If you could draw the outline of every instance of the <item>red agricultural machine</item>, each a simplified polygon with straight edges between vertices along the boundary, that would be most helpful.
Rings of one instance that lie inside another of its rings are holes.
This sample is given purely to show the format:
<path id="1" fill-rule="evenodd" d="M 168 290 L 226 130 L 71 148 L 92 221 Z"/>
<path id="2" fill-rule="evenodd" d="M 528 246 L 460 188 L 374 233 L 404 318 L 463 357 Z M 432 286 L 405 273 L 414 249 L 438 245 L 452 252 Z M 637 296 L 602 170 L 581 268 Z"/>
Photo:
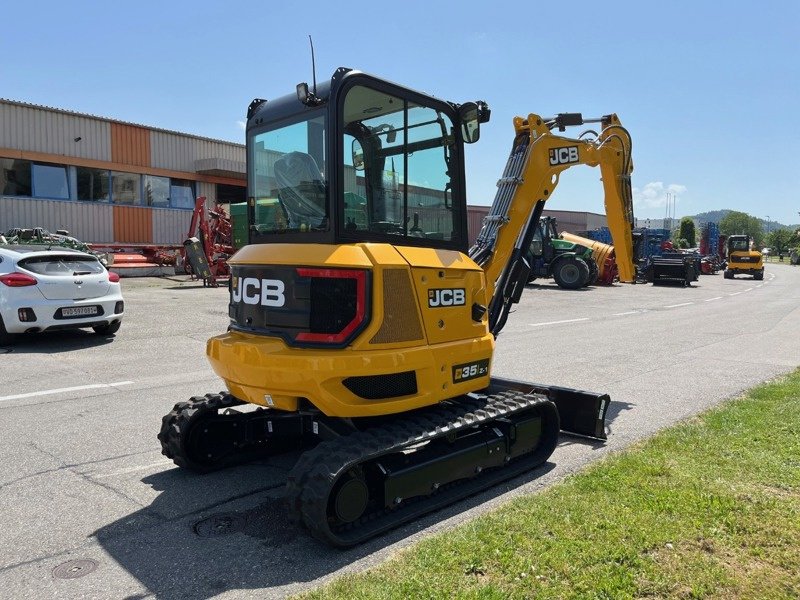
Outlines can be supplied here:
<path id="1" fill-rule="evenodd" d="M 206 197 L 197 197 L 187 238 L 184 242 L 182 255 L 185 272 L 203 280 L 203 286 L 218 287 L 220 281 L 227 281 L 231 275 L 227 260 L 235 251 L 232 242 L 232 227 L 231 220 L 221 208 L 206 208 Z"/>

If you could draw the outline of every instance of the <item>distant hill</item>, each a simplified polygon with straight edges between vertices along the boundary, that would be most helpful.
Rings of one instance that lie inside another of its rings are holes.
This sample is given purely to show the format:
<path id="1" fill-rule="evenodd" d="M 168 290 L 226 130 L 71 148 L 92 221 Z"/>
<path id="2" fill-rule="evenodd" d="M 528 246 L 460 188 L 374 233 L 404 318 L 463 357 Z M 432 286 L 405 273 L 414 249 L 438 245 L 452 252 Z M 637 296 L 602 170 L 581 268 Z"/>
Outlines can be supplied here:
<path id="1" fill-rule="evenodd" d="M 728 214 L 733 211 L 729 209 L 723 209 L 721 210 L 709 211 L 701 213 L 691 216 L 692 219 L 699 223 L 704 223 L 711 222 L 718 223 Z"/>
<path id="2" fill-rule="evenodd" d="M 723 209 L 721 210 L 709 211 L 690 216 L 697 223 L 704 223 L 711 222 L 718 223 L 728 214 L 733 211 L 729 209 Z M 797 229 L 800 225 L 786 225 L 773 220 L 768 222 L 764 219 L 758 218 L 765 230 L 773 230 L 781 228 Z"/>

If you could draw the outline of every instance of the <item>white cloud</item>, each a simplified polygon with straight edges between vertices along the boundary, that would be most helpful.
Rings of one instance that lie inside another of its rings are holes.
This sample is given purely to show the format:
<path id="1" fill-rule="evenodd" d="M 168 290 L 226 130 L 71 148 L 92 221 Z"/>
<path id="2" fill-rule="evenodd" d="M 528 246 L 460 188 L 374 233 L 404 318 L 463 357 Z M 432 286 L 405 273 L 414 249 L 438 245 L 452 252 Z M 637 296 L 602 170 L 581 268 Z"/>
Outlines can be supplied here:
<path id="1" fill-rule="evenodd" d="M 245 131 L 246 127 L 246 122 L 242 121 L 236 121 L 236 123 L 237 127 L 243 131 Z"/>
<path id="2" fill-rule="evenodd" d="M 687 192 L 686 186 L 679 184 L 670 184 L 666 185 L 661 181 L 647 183 L 643 188 L 633 188 L 634 206 L 642 208 L 653 208 L 666 206 L 669 193 L 670 202 L 674 201 L 676 205 L 681 201 L 681 196 Z"/>

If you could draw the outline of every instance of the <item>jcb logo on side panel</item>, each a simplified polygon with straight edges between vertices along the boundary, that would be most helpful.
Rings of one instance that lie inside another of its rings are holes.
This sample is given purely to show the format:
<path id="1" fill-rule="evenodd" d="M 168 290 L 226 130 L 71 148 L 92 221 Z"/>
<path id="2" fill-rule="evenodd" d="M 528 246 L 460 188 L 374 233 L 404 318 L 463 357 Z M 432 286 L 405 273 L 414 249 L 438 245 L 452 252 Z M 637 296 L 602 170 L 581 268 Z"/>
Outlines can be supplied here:
<path id="1" fill-rule="evenodd" d="M 579 162 L 579 155 L 577 146 L 554 148 L 549 150 L 549 161 L 550 165 L 568 164 Z"/>
<path id="2" fill-rule="evenodd" d="M 466 293 L 464 288 L 457 288 L 453 289 L 431 289 L 428 293 L 428 304 L 430 308 L 441 307 L 461 306 L 466 304 Z"/>

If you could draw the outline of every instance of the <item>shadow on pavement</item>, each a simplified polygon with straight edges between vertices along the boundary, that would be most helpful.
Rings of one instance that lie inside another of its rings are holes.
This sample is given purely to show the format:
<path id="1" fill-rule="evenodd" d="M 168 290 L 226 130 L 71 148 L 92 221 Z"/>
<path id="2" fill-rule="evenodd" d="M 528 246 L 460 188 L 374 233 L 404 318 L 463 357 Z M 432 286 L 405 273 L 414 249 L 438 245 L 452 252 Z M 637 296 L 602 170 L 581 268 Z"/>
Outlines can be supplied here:
<path id="1" fill-rule="evenodd" d="M 60 331 L 25 334 L 17 334 L 15 338 L 11 344 L 0 346 L 0 353 L 31 354 L 51 354 L 61 352 L 66 352 L 102 346 L 112 343 L 115 335 L 99 335 L 89 330 L 75 329 L 77 330 Z"/>
<path id="2" fill-rule="evenodd" d="M 480 505 L 504 493 L 535 480 L 556 467 L 548 462 L 540 467 L 398 528 L 356 547 L 344 550 L 332 548 L 311 538 L 303 527 L 289 522 L 282 498 L 283 485 L 258 490 L 227 498 L 195 510 L 184 510 L 188 500 L 206 494 L 223 481 L 225 477 L 195 475 L 176 468 L 144 478 L 142 482 L 162 491 L 151 505 L 107 525 L 94 533 L 101 547 L 123 568 L 159 599 L 204 599 L 229 591 L 261 590 L 257 597 L 280 597 L 306 589 L 308 585 L 429 527 Z M 237 500 L 242 504 L 256 499 L 257 504 L 250 508 L 231 510 L 229 505 Z M 247 465 L 235 470 L 247 470 Z"/>

